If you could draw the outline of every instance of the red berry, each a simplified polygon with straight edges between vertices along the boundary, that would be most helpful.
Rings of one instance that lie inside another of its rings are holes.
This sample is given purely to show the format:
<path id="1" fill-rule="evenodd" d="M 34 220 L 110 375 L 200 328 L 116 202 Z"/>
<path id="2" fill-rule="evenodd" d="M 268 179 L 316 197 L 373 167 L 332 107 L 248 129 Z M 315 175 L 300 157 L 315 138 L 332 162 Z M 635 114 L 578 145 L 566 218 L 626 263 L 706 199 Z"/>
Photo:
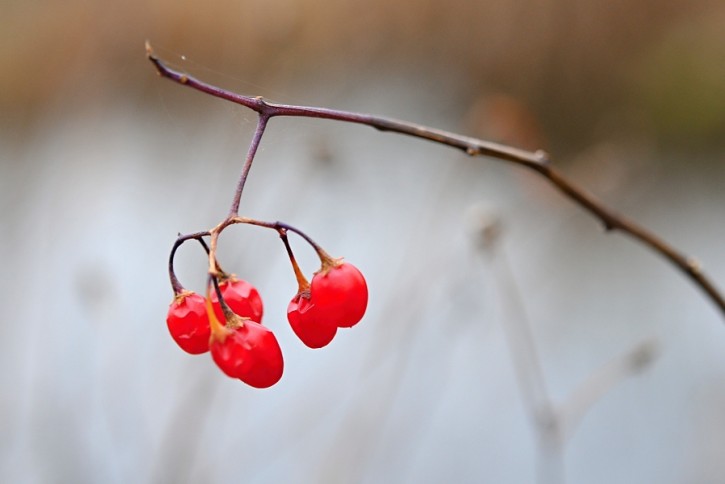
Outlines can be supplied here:
<path id="1" fill-rule="evenodd" d="M 329 269 L 324 269 L 316 273 L 312 279 L 310 291 L 311 295 L 310 301 L 315 307 L 316 318 L 319 323 L 326 324 L 333 324 L 339 327 L 350 327 L 358 323 L 362 318 L 366 310 L 368 298 L 367 286 L 364 277 L 356 267 L 346 262 L 342 262 Z"/>
<path id="2" fill-rule="evenodd" d="M 226 336 L 219 339 L 215 336 L 211 342 L 211 352 L 213 359 L 217 365 L 224 373 L 233 378 L 238 378 L 251 386 L 258 388 L 266 388 L 272 386 L 280 380 L 283 372 L 283 359 L 280 347 L 274 334 L 267 328 L 255 322 L 248 320 L 236 329 L 225 328 Z"/>
<path id="3" fill-rule="evenodd" d="M 338 330 L 335 324 L 319 322 L 315 306 L 311 303 L 308 295 L 301 293 L 295 296 L 291 301 L 288 306 L 287 314 L 288 320 L 294 332 L 306 346 L 314 349 L 323 347 L 330 343 Z"/>
<path id="4" fill-rule="evenodd" d="M 209 351 L 210 326 L 205 306 L 205 299 L 198 294 L 191 292 L 187 292 L 177 295 L 169 307 L 167 315 L 167 326 L 172 337 L 183 350 L 191 354 L 200 354 Z"/>
<path id="5" fill-rule="evenodd" d="M 246 281 L 233 277 L 219 285 L 224 300 L 234 313 L 240 316 L 251 319 L 253 322 L 261 323 L 263 314 L 263 303 L 258 291 L 253 285 Z M 220 322 L 224 322 L 225 318 L 217 297 L 216 291 L 212 291 L 211 298 L 215 313 Z"/>

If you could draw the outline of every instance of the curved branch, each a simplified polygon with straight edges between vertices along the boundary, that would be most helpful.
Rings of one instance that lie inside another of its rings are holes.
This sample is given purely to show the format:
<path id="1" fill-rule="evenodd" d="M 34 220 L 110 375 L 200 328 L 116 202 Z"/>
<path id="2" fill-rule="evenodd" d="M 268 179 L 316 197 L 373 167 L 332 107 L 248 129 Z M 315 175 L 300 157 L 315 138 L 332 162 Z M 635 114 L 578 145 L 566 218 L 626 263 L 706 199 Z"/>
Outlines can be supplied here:
<path id="1" fill-rule="evenodd" d="M 684 255 L 662 239 L 631 220 L 615 212 L 603 204 L 592 195 L 570 181 L 549 164 L 549 155 L 543 151 L 533 152 L 440 130 L 409 122 L 373 115 L 321 108 L 271 103 L 260 97 L 244 96 L 206 83 L 193 77 L 169 68 L 155 55 L 148 41 L 146 47 L 147 56 L 161 76 L 208 94 L 242 105 L 257 112 L 265 120 L 278 116 L 312 117 L 361 124 L 381 130 L 404 134 L 438 143 L 462 150 L 471 156 L 486 156 L 520 165 L 538 173 L 563 194 L 602 222 L 606 230 L 617 230 L 628 235 L 666 259 L 689 278 L 716 306 L 725 318 L 725 297 L 705 274 L 697 261 Z"/>

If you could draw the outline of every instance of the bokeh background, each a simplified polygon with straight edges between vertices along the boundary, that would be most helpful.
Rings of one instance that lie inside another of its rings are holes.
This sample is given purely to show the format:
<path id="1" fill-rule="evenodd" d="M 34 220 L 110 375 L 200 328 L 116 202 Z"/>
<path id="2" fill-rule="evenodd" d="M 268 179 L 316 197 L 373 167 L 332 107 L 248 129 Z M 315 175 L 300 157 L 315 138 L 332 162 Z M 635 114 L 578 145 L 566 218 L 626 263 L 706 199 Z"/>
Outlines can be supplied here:
<path id="1" fill-rule="evenodd" d="M 630 2 L 551 0 L 348 1 L 308 0 L 67 2 L 3 0 L 0 29 L 0 243 L 3 255 L 0 282 L 0 479 L 4 482 L 174 482 L 417 483 L 458 482 L 717 483 L 725 481 L 725 331 L 722 314 L 693 286 L 659 258 L 618 234 L 604 235 L 597 223 L 534 175 L 499 161 L 475 158 L 422 141 L 328 121 L 275 118 L 266 134 L 242 202 L 242 214 L 299 225 L 333 254 L 344 256 L 364 271 L 371 291 L 367 318 L 322 350 L 307 350 L 287 327 L 285 309 L 297 286 L 276 234 L 252 227 L 233 227 L 223 234 L 219 256 L 224 267 L 257 285 L 265 300 L 265 323 L 275 330 L 285 355 L 285 376 L 277 386 L 260 392 L 222 376 L 207 356 L 191 357 L 175 347 L 163 320 L 172 295 L 166 272 L 167 255 L 176 234 L 208 229 L 225 216 L 255 122 L 254 113 L 158 78 L 143 54 L 145 39 L 173 67 L 235 91 L 288 103 L 316 105 L 387 115 L 530 149 L 546 148 L 562 170 L 610 205 L 636 219 L 699 260 L 720 287 L 725 287 L 725 6 L 719 0 L 639 0 Z M 185 286 L 202 291 L 206 257 L 193 243 L 179 251 L 178 273 Z M 313 253 L 297 239 L 292 242 L 308 275 L 317 268 Z"/>

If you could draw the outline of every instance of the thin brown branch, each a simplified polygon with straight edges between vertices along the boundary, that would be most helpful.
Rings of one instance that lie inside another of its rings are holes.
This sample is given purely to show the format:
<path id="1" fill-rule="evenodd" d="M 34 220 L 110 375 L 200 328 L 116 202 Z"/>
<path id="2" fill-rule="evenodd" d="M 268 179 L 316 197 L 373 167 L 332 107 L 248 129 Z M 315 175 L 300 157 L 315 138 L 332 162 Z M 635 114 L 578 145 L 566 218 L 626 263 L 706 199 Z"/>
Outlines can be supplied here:
<path id="1" fill-rule="evenodd" d="M 263 114 L 260 114 L 254 136 L 250 145 L 248 152 L 231 206 L 229 213 L 229 218 L 238 215 L 242 192 L 244 187 L 255 156 L 268 121 L 268 117 Z"/>
<path id="2" fill-rule="evenodd" d="M 538 173 L 563 194 L 602 222 L 606 230 L 617 230 L 630 236 L 663 257 L 692 280 L 717 307 L 725 318 L 725 298 L 695 260 L 682 254 L 662 239 L 633 221 L 613 211 L 589 193 L 569 180 L 550 164 L 548 154 L 542 151 L 532 152 L 399 120 L 377 116 L 322 108 L 271 103 L 260 97 L 244 96 L 206 83 L 186 74 L 170 68 L 154 55 L 153 51 L 147 41 L 146 48 L 147 55 L 160 75 L 181 84 L 213 96 L 242 105 L 257 112 L 265 120 L 278 116 L 312 117 L 361 124 L 381 130 L 404 134 L 457 148 L 472 156 L 483 155 L 523 166 Z M 216 241 L 212 236 L 212 251 Z"/>

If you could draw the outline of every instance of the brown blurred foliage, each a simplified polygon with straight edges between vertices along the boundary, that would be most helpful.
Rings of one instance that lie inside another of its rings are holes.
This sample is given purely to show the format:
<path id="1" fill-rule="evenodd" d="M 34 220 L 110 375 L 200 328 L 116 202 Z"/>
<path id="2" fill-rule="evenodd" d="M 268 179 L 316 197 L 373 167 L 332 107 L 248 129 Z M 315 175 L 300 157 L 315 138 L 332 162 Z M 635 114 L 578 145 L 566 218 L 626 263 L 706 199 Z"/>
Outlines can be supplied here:
<path id="1" fill-rule="evenodd" d="M 325 0 L 262 0 L 195 2 L 152 1 L 102 2 L 72 0 L 64 2 L 6 0 L 0 26 L 4 39 L 0 48 L 0 109 L 21 128 L 36 118 L 48 104 L 73 90 L 81 90 L 85 99 L 100 95 L 111 98 L 142 93 L 152 69 L 143 67 L 143 42 L 147 38 L 167 52 L 183 54 L 217 70 L 255 82 L 265 82 L 266 76 L 285 76 L 293 80 L 298 73 L 333 65 L 350 77 L 370 69 L 383 70 L 392 65 L 433 66 L 443 75 L 461 76 L 469 92 L 462 94 L 472 105 L 482 92 L 501 93 L 531 110 L 552 139 L 568 139 L 568 147 L 585 146 L 596 129 L 595 121 L 603 112 L 623 105 L 645 110 L 655 127 L 668 134 L 687 126 L 685 139 L 716 142 L 722 138 L 725 116 L 717 108 L 725 103 L 723 68 L 725 64 L 725 9 L 719 0 L 640 0 L 632 2 L 613 2 L 606 0 L 521 0 L 451 0 L 442 4 L 433 0 L 344 2 Z M 704 119 L 698 116 L 699 109 L 708 110 Z M 684 32 L 685 40 L 672 42 Z"/>

